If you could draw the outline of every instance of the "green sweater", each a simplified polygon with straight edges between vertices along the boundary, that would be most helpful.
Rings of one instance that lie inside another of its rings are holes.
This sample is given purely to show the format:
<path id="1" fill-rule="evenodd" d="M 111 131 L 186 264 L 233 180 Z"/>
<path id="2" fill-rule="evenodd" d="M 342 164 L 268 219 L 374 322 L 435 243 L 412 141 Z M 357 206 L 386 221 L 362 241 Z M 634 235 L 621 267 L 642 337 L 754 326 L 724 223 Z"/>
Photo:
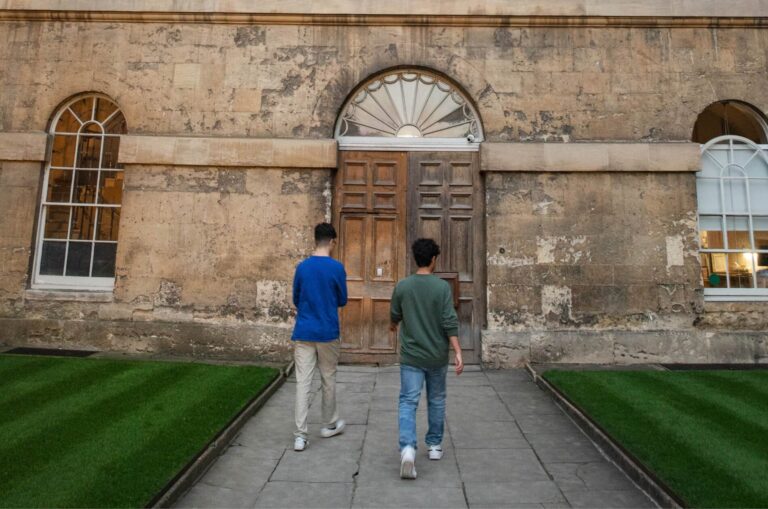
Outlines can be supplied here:
<path id="1" fill-rule="evenodd" d="M 414 274 L 398 282 L 391 299 L 391 321 L 397 323 L 402 322 L 399 331 L 401 364 L 424 368 L 437 368 L 449 363 L 449 336 L 458 336 L 458 319 L 453 304 L 451 288 L 447 282 L 433 275 L 422 275 Z"/>

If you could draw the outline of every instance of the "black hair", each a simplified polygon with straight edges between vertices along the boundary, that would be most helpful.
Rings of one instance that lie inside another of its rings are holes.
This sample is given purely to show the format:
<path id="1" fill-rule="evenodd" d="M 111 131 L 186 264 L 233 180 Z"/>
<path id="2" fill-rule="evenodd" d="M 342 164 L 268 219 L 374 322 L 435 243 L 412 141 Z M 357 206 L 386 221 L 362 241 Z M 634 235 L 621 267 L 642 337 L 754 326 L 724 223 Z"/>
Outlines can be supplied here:
<path id="1" fill-rule="evenodd" d="M 314 232 L 315 242 L 317 245 L 329 243 L 332 240 L 337 238 L 337 234 L 335 229 L 332 224 L 326 223 L 321 223 L 317 225 L 316 224 Z"/>
<path id="2" fill-rule="evenodd" d="M 412 252 L 415 260 L 418 267 L 426 267 L 430 265 L 432 258 L 438 256 L 440 253 L 440 249 L 437 243 L 432 239 L 426 238 L 422 238 L 415 241 L 412 246 Z"/>

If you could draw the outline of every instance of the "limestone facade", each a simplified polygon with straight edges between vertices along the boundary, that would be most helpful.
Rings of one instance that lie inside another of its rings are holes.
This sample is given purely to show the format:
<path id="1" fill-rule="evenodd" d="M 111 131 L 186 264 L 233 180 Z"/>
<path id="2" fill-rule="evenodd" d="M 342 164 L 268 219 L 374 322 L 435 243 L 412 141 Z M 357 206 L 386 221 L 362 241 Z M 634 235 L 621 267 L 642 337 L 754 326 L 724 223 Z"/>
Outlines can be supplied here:
<path id="1" fill-rule="evenodd" d="M 502 4 L 536 5 L 532 2 L 482 2 L 482 12 L 453 12 L 460 3 L 446 2 L 445 22 L 416 21 L 400 11 L 379 12 L 371 4 L 369 14 L 400 16 L 400 24 L 314 18 L 355 12 L 305 6 L 287 9 L 303 23 L 270 23 L 274 3 L 265 1 L 259 23 L 200 17 L 168 6 L 164 21 L 153 20 L 148 6 L 110 19 L 101 2 L 0 2 L 0 130 L 0 344 L 32 343 L 205 355 L 286 358 L 293 317 L 290 284 L 294 266 L 311 248 L 311 225 L 330 217 L 337 153 L 333 126 L 348 95 L 367 77 L 395 67 L 425 68 L 451 78 L 474 101 L 486 136 L 480 154 L 485 196 L 487 307 L 483 337 L 483 361 L 492 366 L 508 366 L 527 360 L 625 362 L 654 360 L 755 362 L 768 358 L 766 302 L 716 303 L 703 301 L 695 181 L 700 147 L 689 142 L 696 117 L 715 100 L 739 99 L 768 112 L 768 31 L 760 27 L 766 4 L 756 0 L 743 7 L 753 16 L 729 27 L 701 20 L 722 16 L 715 2 L 701 2 L 701 11 L 680 13 L 681 2 L 667 1 L 628 16 L 651 16 L 622 24 L 611 2 L 543 2 L 540 11 L 498 16 Z M 32 263 L 50 119 L 65 99 L 88 91 L 107 95 L 119 105 L 129 125 L 119 151 L 125 174 L 114 292 L 96 294 L 31 289 Z M 247 2 L 201 2 L 200 13 L 248 16 Z M 604 25 L 576 26 L 581 16 L 604 16 Z"/>

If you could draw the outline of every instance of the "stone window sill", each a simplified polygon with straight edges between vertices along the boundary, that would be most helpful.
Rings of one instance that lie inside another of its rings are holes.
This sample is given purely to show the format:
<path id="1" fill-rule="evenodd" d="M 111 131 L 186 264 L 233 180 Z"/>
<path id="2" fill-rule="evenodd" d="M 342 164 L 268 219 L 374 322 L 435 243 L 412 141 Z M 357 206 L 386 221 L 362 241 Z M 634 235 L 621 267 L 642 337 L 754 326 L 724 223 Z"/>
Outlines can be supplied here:
<path id="1" fill-rule="evenodd" d="M 104 303 L 110 303 L 114 301 L 114 296 L 112 291 L 84 291 L 28 289 L 24 293 L 24 299 L 30 301 L 44 301 L 81 302 Z"/>

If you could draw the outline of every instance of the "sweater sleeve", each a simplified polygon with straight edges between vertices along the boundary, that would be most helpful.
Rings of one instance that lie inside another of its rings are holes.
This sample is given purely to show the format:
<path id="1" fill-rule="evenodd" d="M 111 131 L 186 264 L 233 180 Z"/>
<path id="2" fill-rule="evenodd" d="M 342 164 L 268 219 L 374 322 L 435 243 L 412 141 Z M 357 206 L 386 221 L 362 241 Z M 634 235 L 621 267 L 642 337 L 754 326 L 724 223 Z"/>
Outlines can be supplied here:
<path id="1" fill-rule="evenodd" d="M 401 299 L 400 294 L 398 291 L 398 284 L 394 290 L 392 295 L 390 309 L 390 318 L 392 323 L 399 323 L 402 319 L 402 314 Z"/>
<path id="2" fill-rule="evenodd" d="M 294 276 L 292 290 L 292 297 L 294 306 L 298 309 L 300 300 L 299 298 L 301 289 L 299 273 L 298 266 L 295 271 Z"/>
<path id="3" fill-rule="evenodd" d="M 347 304 L 348 298 L 347 279 L 346 270 L 342 267 L 339 271 L 337 278 L 337 297 L 338 307 L 343 307 Z"/>
<path id="4" fill-rule="evenodd" d="M 442 316 L 442 325 L 445 337 L 458 336 L 458 318 L 453 303 L 453 298 L 450 286 L 446 283 L 443 295 Z"/>

